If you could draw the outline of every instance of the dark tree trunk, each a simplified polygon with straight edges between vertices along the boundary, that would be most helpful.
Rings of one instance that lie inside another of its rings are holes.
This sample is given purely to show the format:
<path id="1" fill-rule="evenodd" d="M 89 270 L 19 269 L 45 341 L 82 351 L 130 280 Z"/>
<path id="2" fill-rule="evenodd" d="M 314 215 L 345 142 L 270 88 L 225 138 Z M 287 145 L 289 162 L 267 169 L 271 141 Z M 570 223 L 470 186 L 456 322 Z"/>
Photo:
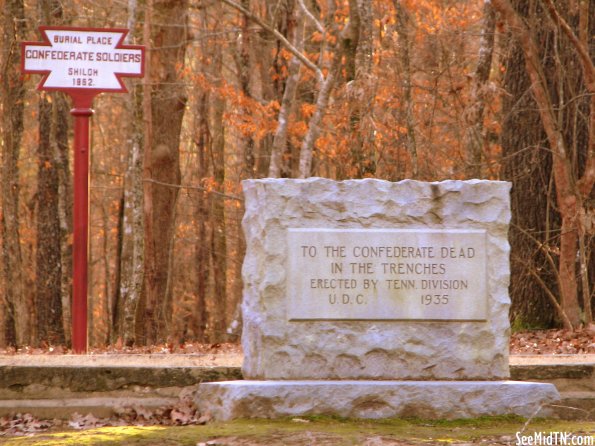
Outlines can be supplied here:
<path id="1" fill-rule="evenodd" d="M 489 0 L 484 2 L 483 11 L 483 22 L 481 32 L 478 55 L 478 60 L 472 82 L 469 102 L 464 113 L 465 122 L 464 143 L 466 158 L 465 174 L 467 178 L 482 178 L 482 163 L 484 143 L 484 130 L 483 126 L 486 97 L 485 91 L 490 77 L 494 48 L 495 36 L 496 14 Z"/>
<path id="2" fill-rule="evenodd" d="M 193 315 L 190 327 L 196 339 L 202 342 L 208 342 L 207 331 L 209 312 L 207 306 L 208 287 L 210 267 L 209 255 L 209 248 L 207 242 L 207 227 L 209 215 L 208 202 L 208 192 L 199 190 L 196 211 L 196 228 L 198 241 L 195 247 L 195 251 L 197 282 L 196 292 L 197 296 L 197 308 Z M 202 184 L 208 178 L 208 149 L 210 145 L 210 135 L 208 119 L 208 93 L 202 92 L 198 103 L 196 131 L 197 131 L 196 145 L 197 155 L 197 173 Z"/>
<path id="3" fill-rule="evenodd" d="M 19 217 L 19 195 L 20 191 L 18 162 L 23 129 L 24 89 L 20 68 L 20 54 L 18 44 L 25 36 L 24 0 L 6 0 L 4 4 L 2 35 L 2 51 L 0 81 L 0 99 L 3 112 L 1 118 L 2 140 L 2 162 L 0 176 L 2 207 L 0 226 L 0 232 L 2 243 L 2 265 L 5 287 L 2 312 L 5 330 L 4 337 L 5 343 L 19 346 L 31 343 L 32 315 L 32 302 L 25 283 L 21 247 Z"/>
<path id="4" fill-rule="evenodd" d="M 59 115 L 58 110 L 54 110 L 53 104 L 45 94 L 39 101 L 39 133 L 38 154 L 37 225 L 36 279 L 36 287 L 37 340 L 41 344 L 63 344 L 65 339 L 62 315 L 61 281 L 62 277 L 61 242 L 61 234 L 59 210 L 59 165 L 54 152 L 56 132 L 51 130 L 56 128 L 56 124 L 64 126 L 64 123 L 56 123 L 60 120 L 64 121 L 68 117 Z"/>
<path id="5" fill-rule="evenodd" d="M 73 267 L 72 254 L 73 212 L 73 196 L 70 166 L 70 149 L 68 140 L 69 124 L 69 101 L 65 94 L 55 94 L 53 106 L 56 114 L 65 118 L 55 120 L 55 157 L 58 174 L 58 181 L 60 236 L 61 264 L 61 291 L 62 321 L 66 346 L 71 344 L 71 308 L 72 286 L 72 271 Z"/>
<path id="6" fill-rule="evenodd" d="M 400 45 L 399 50 L 400 68 L 402 72 L 403 94 L 405 113 L 405 120 L 407 131 L 407 149 L 411 158 L 412 172 L 412 177 L 417 178 L 419 170 L 418 153 L 415 130 L 415 123 L 413 109 L 414 105 L 413 98 L 413 89 L 411 59 L 411 54 L 412 40 L 411 36 L 412 32 L 412 20 L 408 13 L 402 5 L 402 0 L 393 0 L 395 7 L 397 16 L 396 25 L 396 30 L 399 37 Z"/>
<path id="7" fill-rule="evenodd" d="M 227 251 L 225 209 L 225 201 L 222 196 L 211 194 L 209 198 L 210 204 L 210 213 L 212 221 L 211 228 L 211 251 L 213 271 L 215 308 L 214 321 L 214 339 L 220 342 L 224 340 L 227 320 Z M 225 128 L 224 123 L 225 101 L 220 97 L 214 97 L 213 101 L 212 118 L 212 130 L 213 138 L 211 142 L 211 149 L 210 156 L 212 164 L 215 190 L 221 193 L 225 193 Z M 221 73 L 223 55 L 219 47 L 213 56 L 212 74 Z"/>
<path id="8" fill-rule="evenodd" d="M 60 218 L 60 146 L 68 145 L 68 114 L 63 97 L 59 97 L 60 93 L 40 95 L 38 111 L 39 135 L 37 155 L 38 159 L 37 190 L 37 235 L 35 300 L 37 321 L 37 342 L 41 344 L 64 344 L 65 340 L 62 306 L 62 234 Z M 61 25 L 62 11 L 59 2 L 52 1 L 40 4 L 40 16 L 43 23 L 50 25 Z"/>
<path id="9" fill-rule="evenodd" d="M 504 114 L 502 139 L 503 155 L 503 178 L 513 182 L 512 198 L 512 222 L 510 236 L 511 252 L 511 319 L 521 326 L 551 327 L 556 321 L 556 315 L 545 287 L 556 296 L 560 296 L 560 284 L 558 270 L 561 222 L 554 185 L 552 152 L 531 89 L 531 82 L 527 74 L 523 53 L 516 41 L 512 39 L 505 42 L 511 48 L 504 63 L 507 68 L 504 78 L 504 87 L 509 94 L 504 96 L 503 107 Z M 566 146 L 571 152 L 575 180 L 582 174 L 586 150 L 588 146 L 588 95 L 581 96 L 584 87 L 580 67 L 576 65 L 576 55 L 569 47 L 568 41 L 555 30 L 539 3 L 516 0 L 511 3 L 520 15 L 526 18 L 541 52 L 540 58 L 560 130 Z M 559 9 L 569 22 L 577 25 L 578 19 L 565 3 L 557 2 Z M 592 5 L 590 28 L 592 36 L 595 23 Z"/>
<path id="10" fill-rule="evenodd" d="M 145 224 L 146 230 L 145 257 L 145 282 L 144 323 L 140 328 L 144 331 L 146 343 L 153 343 L 165 340 L 172 315 L 171 267 L 173 251 L 172 247 L 175 229 L 175 210 L 181 178 L 179 159 L 179 143 L 181 128 L 186 102 L 185 88 L 180 78 L 180 70 L 184 65 L 187 36 L 186 30 L 188 5 L 186 0 L 154 0 L 152 10 L 151 43 L 151 65 L 148 69 L 152 80 L 151 101 L 151 139 L 145 144 L 150 153 L 145 154 L 145 181 L 147 181 L 145 196 Z"/>
<path id="11" fill-rule="evenodd" d="M 235 57 L 241 92 L 247 97 L 251 96 L 250 92 L 251 70 L 250 46 L 251 34 L 249 28 L 250 22 L 246 16 L 242 16 L 242 29 L 241 38 L 237 40 L 237 45 Z M 241 137 L 241 145 L 243 146 L 244 162 L 242 176 L 245 178 L 252 178 L 256 176 L 256 169 L 257 165 L 255 155 L 255 142 L 250 135 Z M 250 11 L 250 0 L 242 0 L 242 6 Z M 243 113 L 249 114 L 250 110 L 245 107 Z"/>

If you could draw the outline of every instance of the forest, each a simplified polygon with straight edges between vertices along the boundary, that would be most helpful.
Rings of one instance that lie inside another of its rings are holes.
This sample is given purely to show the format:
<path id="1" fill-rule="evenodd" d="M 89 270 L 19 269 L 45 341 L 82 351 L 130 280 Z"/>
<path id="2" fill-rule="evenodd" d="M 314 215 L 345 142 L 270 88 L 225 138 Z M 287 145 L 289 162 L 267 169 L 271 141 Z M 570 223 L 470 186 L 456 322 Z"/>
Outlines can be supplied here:
<path id="1" fill-rule="evenodd" d="M 39 25 L 130 29 L 126 43 L 146 46 L 144 78 L 125 80 L 129 92 L 96 96 L 91 131 L 88 343 L 93 346 L 237 342 L 241 333 L 242 264 L 245 248 L 241 224 L 243 212 L 242 179 L 263 177 L 404 180 L 484 179 L 512 181 L 510 318 L 513 328 L 579 328 L 592 322 L 595 287 L 595 2 L 581 0 L 0 0 L 0 346 L 71 346 L 72 254 L 72 156 L 73 134 L 70 98 L 62 93 L 35 90 L 41 76 L 21 74 L 20 42 L 41 40 Z"/>

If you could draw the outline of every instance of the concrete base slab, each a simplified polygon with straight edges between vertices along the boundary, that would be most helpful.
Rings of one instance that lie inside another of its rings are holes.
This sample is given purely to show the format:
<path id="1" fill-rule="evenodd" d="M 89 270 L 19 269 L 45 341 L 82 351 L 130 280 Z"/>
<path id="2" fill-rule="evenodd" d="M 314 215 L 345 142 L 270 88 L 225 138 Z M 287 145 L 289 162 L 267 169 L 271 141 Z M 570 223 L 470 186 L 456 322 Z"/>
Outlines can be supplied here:
<path id="1" fill-rule="evenodd" d="M 546 405 L 559 401 L 560 396 L 554 385 L 545 383 L 508 381 L 296 381 L 269 380 L 265 381 L 231 381 L 200 384 L 196 399 L 199 411 L 204 414 L 208 413 L 216 420 L 228 420 L 238 418 L 272 418 L 288 416 L 317 415 L 332 415 L 357 418 L 417 417 L 431 419 L 453 419 L 492 415 L 515 414 L 526 417 L 535 415 L 546 416 L 554 414 Z"/>

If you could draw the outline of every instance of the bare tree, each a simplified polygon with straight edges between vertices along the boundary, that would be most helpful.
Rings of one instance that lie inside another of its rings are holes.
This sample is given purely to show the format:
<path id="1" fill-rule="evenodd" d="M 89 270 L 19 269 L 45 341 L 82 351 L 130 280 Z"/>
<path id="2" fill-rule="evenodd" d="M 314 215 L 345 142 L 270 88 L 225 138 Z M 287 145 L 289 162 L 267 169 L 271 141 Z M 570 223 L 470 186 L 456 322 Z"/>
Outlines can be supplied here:
<path id="1" fill-rule="evenodd" d="M 210 268 L 207 229 L 207 221 L 209 217 L 208 200 L 208 195 L 205 190 L 201 190 L 198 195 L 195 213 L 196 219 L 196 229 L 198 241 L 195 246 L 196 284 L 197 308 L 192 313 L 192 320 L 189 327 L 195 338 L 203 342 L 207 342 L 207 329 L 209 317 L 209 311 L 207 305 L 208 285 Z M 208 153 L 211 142 L 211 138 L 209 129 L 208 96 L 207 92 L 200 92 L 197 103 L 196 120 L 195 127 L 196 135 L 194 140 L 197 153 L 197 175 L 200 180 L 207 178 L 208 164 Z"/>
<path id="2" fill-rule="evenodd" d="M 117 276 L 113 311 L 114 317 L 112 322 L 114 330 L 113 340 L 120 338 L 124 344 L 129 346 L 135 344 L 137 329 L 137 312 L 143 289 L 144 275 L 144 220 L 143 209 L 142 156 L 141 152 L 142 138 L 142 110 L 140 88 L 136 88 L 132 96 L 132 100 L 125 112 L 131 123 L 127 130 L 128 134 L 127 166 L 124 182 L 124 188 L 120 206 L 118 259 Z M 138 9 L 136 0 L 128 0 L 128 28 L 132 34 L 136 28 Z M 129 34 L 126 38 L 130 41 L 133 37 Z M 148 78 L 145 86 L 150 82 Z"/>
<path id="3" fill-rule="evenodd" d="M 283 158 L 287 145 L 287 138 L 290 115 L 293 106 L 300 77 L 300 70 L 301 64 L 299 58 L 294 54 L 289 62 L 288 73 L 277 119 L 278 121 L 273 141 L 271 156 L 268 173 L 269 177 L 279 177 L 283 171 L 287 171 Z M 297 51 L 302 52 L 304 47 L 304 15 L 302 11 L 302 6 L 294 9 L 294 18 L 296 25 L 294 29 L 293 44 Z"/>
<path id="4" fill-rule="evenodd" d="M 37 154 L 38 158 L 37 191 L 37 234 L 35 304 L 36 308 L 37 342 L 52 344 L 64 344 L 65 340 L 62 310 L 62 239 L 60 219 L 60 195 L 59 172 L 60 168 L 59 147 L 68 146 L 68 121 L 69 117 L 65 99 L 61 93 L 47 93 L 40 96 L 38 111 L 39 137 Z M 50 1 L 40 5 L 41 22 L 50 25 L 60 25 L 62 20 L 62 8 L 58 1 Z"/>
<path id="5" fill-rule="evenodd" d="M 483 128 L 484 112 L 489 89 L 489 81 L 494 49 L 496 15 L 490 0 L 485 0 L 483 10 L 483 21 L 479 46 L 479 56 L 473 77 L 469 103 L 465 111 L 465 117 L 464 144 L 467 155 L 466 176 L 470 178 L 482 178 Z"/>
<path id="6" fill-rule="evenodd" d="M 375 98 L 375 84 L 377 80 L 372 74 L 374 46 L 373 41 L 373 23 L 372 3 L 368 0 L 350 0 L 349 4 L 350 22 L 356 30 L 352 33 L 352 37 L 345 43 L 346 55 L 345 59 L 346 87 L 349 104 L 350 152 L 353 164 L 356 170 L 353 176 L 357 178 L 374 175 L 376 171 L 376 158 L 373 152 L 373 132 L 367 124 L 371 116 L 371 111 Z"/>
<path id="7" fill-rule="evenodd" d="M 308 128 L 300 149 L 298 177 L 303 178 L 311 175 L 314 146 L 321 132 L 322 121 L 325 114 L 334 88 L 342 66 L 342 56 L 351 43 L 356 40 L 355 35 L 360 30 L 349 21 L 339 33 L 334 18 L 335 5 L 333 1 L 328 2 L 327 22 L 323 26 L 303 4 L 300 5 L 309 19 L 315 22 L 318 28 L 322 29 L 324 35 L 335 41 L 334 45 L 327 45 L 331 50 L 330 60 L 326 76 L 321 67 L 310 60 L 307 56 L 276 29 L 233 0 L 222 0 L 227 4 L 240 11 L 247 17 L 259 24 L 262 28 L 274 35 L 288 51 L 309 69 L 314 72 L 318 83 L 318 90 L 316 96 L 314 111 L 308 123 Z M 321 63 L 325 64 L 324 59 Z"/>
<path id="8" fill-rule="evenodd" d="M 145 143 L 144 169 L 145 175 L 145 293 L 142 305 L 144 316 L 138 328 L 144 331 L 145 341 L 149 343 L 165 340 L 172 315 L 172 304 L 171 271 L 175 222 L 175 208 L 181 176 L 179 162 L 179 143 L 182 123 L 186 102 L 186 95 L 180 72 L 184 65 L 187 40 L 187 12 L 188 4 L 186 0 L 155 0 L 146 5 L 146 11 L 151 11 L 150 30 L 150 60 L 147 71 L 152 86 L 143 93 L 150 96 L 150 108 L 147 124 L 149 128 Z"/>
<path id="9" fill-rule="evenodd" d="M 5 320 L 5 342 L 20 346 L 29 344 L 32 340 L 31 336 L 33 307 L 23 273 L 19 218 L 19 196 L 20 190 L 18 161 L 23 130 L 24 88 L 20 70 L 20 57 L 19 42 L 25 39 L 25 26 L 24 2 L 20 0 L 5 0 L 2 33 L 2 51 L 3 57 L 1 63 L 0 100 L 2 127 L 2 160 L 0 185 L 2 198 L 2 213 L 0 231 L 2 242 L 2 263 L 6 286 L 2 316 Z"/>
<path id="10" fill-rule="evenodd" d="M 227 245 L 226 234 L 225 201 L 211 194 L 209 200 L 211 221 L 210 230 L 210 251 L 214 285 L 214 331 L 217 341 L 221 341 L 225 335 L 228 297 L 227 292 Z M 212 98 L 212 106 L 210 115 L 210 125 L 212 138 L 209 153 L 213 175 L 215 190 L 220 193 L 225 192 L 225 180 L 226 176 L 225 161 L 225 135 L 224 114 L 226 105 L 223 97 L 218 95 Z M 217 87 L 221 87 L 223 83 L 223 52 L 221 46 L 216 46 L 211 53 L 212 62 L 209 67 L 210 76 Z M 216 17 L 221 17 L 223 12 L 219 3 L 216 7 Z"/>
<path id="11" fill-rule="evenodd" d="M 565 115 L 560 112 L 573 103 L 580 104 L 580 97 L 566 97 L 562 78 L 558 84 L 558 88 L 552 90 L 549 84 L 550 79 L 533 32 L 508 0 L 493 0 L 493 5 L 508 25 L 511 33 L 518 41 L 524 57 L 526 74 L 531 81 L 530 88 L 537 107 L 541 124 L 551 151 L 552 174 L 555 187 L 557 210 L 561 219 L 557 278 L 557 284 L 561 301 L 560 306 L 564 313 L 560 316 L 567 328 L 577 328 L 581 323 L 576 262 L 578 257 L 581 272 L 587 270 L 583 246 L 585 228 L 581 216 L 587 214 L 587 205 L 595 180 L 595 69 L 589 55 L 586 42 L 577 36 L 560 14 L 551 0 L 543 0 L 542 4 L 556 27 L 558 34 L 565 38 L 555 36 L 555 44 L 564 43 L 569 52 L 578 60 L 582 70 L 584 88 L 590 98 L 590 102 L 587 121 L 576 125 L 587 129 L 587 147 L 582 174 L 577 168 L 579 157 L 574 144 L 570 143 L 565 134 Z M 554 53 L 552 59 L 555 65 L 555 76 L 568 75 L 564 69 L 561 58 Z M 584 307 L 590 309 L 590 295 L 587 291 Z M 585 26 L 589 27 L 589 21 L 584 17 L 577 22 Z M 588 29 L 579 31 L 580 36 L 589 35 Z M 578 14 L 583 15 L 590 12 L 581 8 Z M 576 137 L 577 133 L 573 131 L 571 136 Z M 591 313 L 585 318 L 590 321 Z"/>
<path id="12" fill-rule="evenodd" d="M 407 131 L 407 136 L 406 145 L 411 158 L 412 168 L 412 177 L 416 178 L 419 172 L 418 153 L 415 131 L 415 123 L 413 111 L 414 105 L 412 91 L 413 87 L 412 80 L 411 53 L 412 40 L 411 36 L 413 25 L 413 20 L 410 15 L 402 5 L 400 0 L 393 0 L 395 6 L 397 17 L 396 30 L 399 37 L 399 55 L 401 68 L 403 75 L 403 93 L 405 105 L 405 120 Z"/>

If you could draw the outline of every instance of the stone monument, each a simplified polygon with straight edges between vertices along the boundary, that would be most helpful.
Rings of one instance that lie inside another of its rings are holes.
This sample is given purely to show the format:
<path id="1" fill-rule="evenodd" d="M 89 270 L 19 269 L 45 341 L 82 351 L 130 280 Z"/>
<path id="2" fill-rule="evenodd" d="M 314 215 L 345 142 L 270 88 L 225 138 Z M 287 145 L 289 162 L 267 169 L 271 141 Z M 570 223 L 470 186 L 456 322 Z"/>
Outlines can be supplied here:
<path id="1" fill-rule="evenodd" d="M 244 291 L 242 307 L 243 323 L 244 381 L 201 384 L 197 399 L 198 408 L 218 419 L 326 414 L 364 418 L 399 417 L 456 418 L 503 414 L 533 415 L 540 407 L 559 398 L 554 385 L 508 381 L 509 303 L 509 183 L 477 180 L 428 183 L 408 180 L 395 183 L 375 179 L 336 181 L 312 177 L 304 180 L 286 179 L 245 180 L 243 184 L 246 211 L 243 222 L 247 246 L 243 269 Z"/>

